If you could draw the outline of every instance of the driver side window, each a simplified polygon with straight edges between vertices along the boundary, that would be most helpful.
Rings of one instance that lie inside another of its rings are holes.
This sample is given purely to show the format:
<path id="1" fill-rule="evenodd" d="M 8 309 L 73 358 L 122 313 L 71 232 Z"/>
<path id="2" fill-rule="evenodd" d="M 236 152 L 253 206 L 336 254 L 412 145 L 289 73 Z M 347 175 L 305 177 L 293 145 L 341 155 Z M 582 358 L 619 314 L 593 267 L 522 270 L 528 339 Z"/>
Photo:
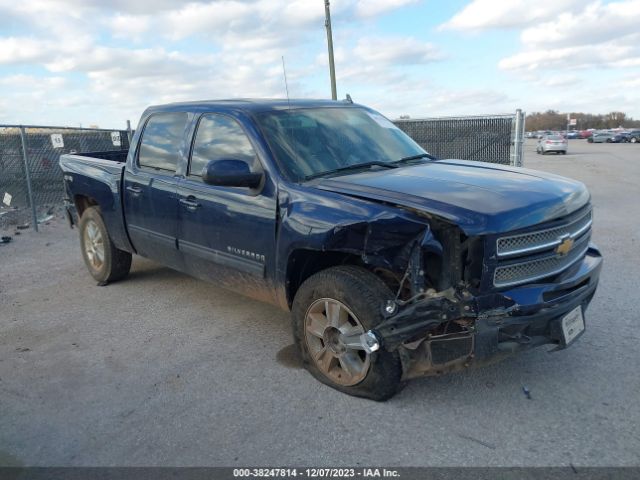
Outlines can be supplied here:
<path id="1" fill-rule="evenodd" d="M 248 163 L 251 171 L 255 171 L 257 160 L 256 154 L 248 138 L 236 120 L 228 116 L 216 114 L 203 115 L 199 122 L 193 147 L 188 175 L 201 177 L 203 170 L 210 161 L 226 160 L 233 159 L 242 160 Z"/>

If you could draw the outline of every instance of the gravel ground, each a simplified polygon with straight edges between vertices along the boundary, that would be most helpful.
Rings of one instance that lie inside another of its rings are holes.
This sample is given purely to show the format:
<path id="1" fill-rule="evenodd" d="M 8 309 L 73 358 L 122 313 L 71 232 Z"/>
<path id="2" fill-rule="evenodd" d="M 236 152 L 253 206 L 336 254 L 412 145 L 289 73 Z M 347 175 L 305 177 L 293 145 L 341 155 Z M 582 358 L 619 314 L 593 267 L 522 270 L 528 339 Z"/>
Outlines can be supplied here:
<path id="1" fill-rule="evenodd" d="M 42 226 L 40 235 L 28 230 L 0 249 L 0 465 L 252 466 L 321 465 L 451 466 L 640 465 L 640 359 L 637 306 L 640 226 L 640 145 L 593 145 L 575 139 L 567 156 L 535 156 L 533 142 L 527 143 L 525 165 L 580 179 L 591 188 L 595 212 L 595 239 L 606 257 L 600 287 L 587 316 L 588 330 L 573 348 L 552 354 L 541 348 L 483 369 L 411 382 L 398 396 L 384 404 L 353 398 L 325 387 L 301 369 L 293 351 L 288 314 L 136 257 L 129 280 L 104 287 L 95 286 L 82 264 L 77 235 L 60 220 Z M 523 396 L 522 385 L 529 387 L 532 399 Z"/>

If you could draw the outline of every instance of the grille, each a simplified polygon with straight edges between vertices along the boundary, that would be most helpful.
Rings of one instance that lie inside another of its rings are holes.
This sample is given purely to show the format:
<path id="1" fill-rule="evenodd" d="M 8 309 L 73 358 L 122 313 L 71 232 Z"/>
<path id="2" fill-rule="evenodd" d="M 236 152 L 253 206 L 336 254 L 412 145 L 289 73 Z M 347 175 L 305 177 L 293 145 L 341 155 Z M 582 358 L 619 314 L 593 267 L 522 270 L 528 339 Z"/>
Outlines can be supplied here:
<path id="1" fill-rule="evenodd" d="M 591 236 L 592 212 L 590 211 L 575 219 L 568 221 L 562 225 L 523 234 L 511 235 L 497 239 L 498 262 L 493 275 L 494 286 L 499 288 L 531 282 L 560 273 L 578 261 L 586 254 Z M 556 252 L 556 247 L 568 238 L 574 241 L 569 251 L 562 254 Z"/>
<path id="2" fill-rule="evenodd" d="M 591 235 L 584 235 L 573 247 L 571 251 L 565 256 L 560 256 L 554 253 L 550 256 L 546 255 L 535 259 L 497 267 L 494 276 L 494 285 L 497 287 L 502 287 L 529 282 L 559 273 L 571 265 L 584 256 L 588 248 L 588 243 Z"/>
<path id="3" fill-rule="evenodd" d="M 590 229 L 592 222 L 592 212 L 590 212 L 568 224 L 557 227 L 525 234 L 516 235 L 500 238 L 497 242 L 497 253 L 499 257 L 507 257 L 538 252 L 559 245 L 564 237 L 568 236 L 575 239 L 583 234 Z"/>

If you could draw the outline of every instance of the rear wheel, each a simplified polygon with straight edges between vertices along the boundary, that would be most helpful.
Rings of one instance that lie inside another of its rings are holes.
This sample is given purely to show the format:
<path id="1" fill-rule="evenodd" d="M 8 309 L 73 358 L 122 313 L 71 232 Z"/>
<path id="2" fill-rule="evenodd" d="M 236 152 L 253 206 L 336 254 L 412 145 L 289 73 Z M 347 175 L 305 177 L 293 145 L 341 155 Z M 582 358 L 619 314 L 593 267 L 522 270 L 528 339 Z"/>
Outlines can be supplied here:
<path id="1" fill-rule="evenodd" d="M 632 137 L 630 140 L 631 143 L 637 143 L 637 141 L 638 141 L 636 137 Z"/>
<path id="2" fill-rule="evenodd" d="M 363 268 L 351 266 L 338 266 L 319 272 L 305 281 L 296 294 L 292 308 L 294 340 L 299 350 L 305 367 L 316 379 L 344 393 L 380 401 L 390 399 L 401 387 L 402 368 L 398 353 L 381 350 L 368 354 L 361 346 L 346 343 L 346 338 L 360 335 L 373 328 L 383 320 L 382 307 L 386 300 L 393 298 L 393 294 L 379 278 Z"/>
<path id="3" fill-rule="evenodd" d="M 131 253 L 117 249 L 113 244 L 109 236 L 98 207 L 89 207 L 84 211 L 79 223 L 80 238 L 83 257 L 86 265 L 90 273 L 99 283 L 104 284 L 124 278 L 129 273 L 132 259 Z"/>

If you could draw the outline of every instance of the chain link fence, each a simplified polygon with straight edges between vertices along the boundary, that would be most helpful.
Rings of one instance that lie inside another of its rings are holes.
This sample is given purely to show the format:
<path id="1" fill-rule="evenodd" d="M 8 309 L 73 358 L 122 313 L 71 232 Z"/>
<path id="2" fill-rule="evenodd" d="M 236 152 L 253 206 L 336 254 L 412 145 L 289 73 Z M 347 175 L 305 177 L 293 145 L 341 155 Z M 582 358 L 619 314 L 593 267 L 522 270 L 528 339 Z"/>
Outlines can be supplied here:
<path id="1" fill-rule="evenodd" d="M 129 132 L 125 130 L 113 130 L 36 126 L 0 125 L 0 228 L 7 228 L 11 226 L 32 226 L 37 230 L 38 223 L 46 222 L 61 209 L 64 195 L 63 186 L 63 175 L 58 162 L 60 154 L 69 153 L 129 149 Z"/>
<path id="2" fill-rule="evenodd" d="M 427 151 L 438 158 L 446 158 L 481 161 L 517 166 L 522 166 L 522 158 L 524 135 L 525 113 L 518 109 L 515 114 L 486 116 L 433 118 L 417 119 L 401 119 L 393 122 Z"/>

